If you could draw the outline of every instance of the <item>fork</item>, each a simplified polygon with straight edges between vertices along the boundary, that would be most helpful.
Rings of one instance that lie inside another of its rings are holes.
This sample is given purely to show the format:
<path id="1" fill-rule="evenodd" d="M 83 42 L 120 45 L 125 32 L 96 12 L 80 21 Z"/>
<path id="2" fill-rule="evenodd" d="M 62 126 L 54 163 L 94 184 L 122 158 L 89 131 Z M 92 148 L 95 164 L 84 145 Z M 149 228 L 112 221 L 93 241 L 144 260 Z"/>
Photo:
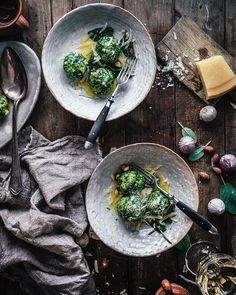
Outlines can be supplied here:
<path id="1" fill-rule="evenodd" d="M 197 212 L 187 205 L 178 199 L 173 195 L 169 193 L 163 189 L 158 185 L 157 178 L 153 175 L 146 171 L 146 170 L 135 164 L 131 164 L 131 168 L 132 167 L 140 172 L 143 176 L 147 185 L 151 186 L 150 187 L 159 189 L 163 194 L 171 200 L 172 200 L 175 205 L 185 214 L 193 221 L 205 230 L 214 235 L 218 235 L 218 231 L 216 227 L 212 224 L 205 218 Z"/>
<path id="2" fill-rule="evenodd" d="M 91 149 L 94 144 L 101 131 L 103 126 L 105 122 L 111 106 L 114 102 L 114 98 L 120 86 L 128 82 L 129 79 L 133 71 L 137 61 L 136 57 L 131 57 L 133 58 L 128 58 L 124 64 L 119 74 L 116 79 L 116 85 L 115 89 L 112 94 L 107 100 L 105 105 L 98 116 L 91 129 L 87 137 L 84 147 L 86 149 Z"/>

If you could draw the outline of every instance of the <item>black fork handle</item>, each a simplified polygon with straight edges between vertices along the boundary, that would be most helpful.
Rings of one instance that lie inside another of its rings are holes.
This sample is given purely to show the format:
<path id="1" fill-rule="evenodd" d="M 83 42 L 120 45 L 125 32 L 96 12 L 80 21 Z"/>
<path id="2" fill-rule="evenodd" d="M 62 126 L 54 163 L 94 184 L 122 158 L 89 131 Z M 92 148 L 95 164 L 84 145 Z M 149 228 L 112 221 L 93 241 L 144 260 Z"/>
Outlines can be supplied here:
<path id="1" fill-rule="evenodd" d="M 114 101 L 110 98 L 111 99 L 108 99 L 105 105 L 98 116 L 91 129 L 88 135 L 84 146 L 86 150 L 92 148 L 101 132 L 102 128 L 103 127 L 105 122 L 111 106 Z"/>
<path id="2" fill-rule="evenodd" d="M 177 200 L 176 205 L 181 211 L 185 213 L 188 217 L 202 228 L 212 234 L 213 234 L 217 235 L 218 233 L 217 229 L 205 218 L 196 211 L 181 201 L 179 200 Z"/>

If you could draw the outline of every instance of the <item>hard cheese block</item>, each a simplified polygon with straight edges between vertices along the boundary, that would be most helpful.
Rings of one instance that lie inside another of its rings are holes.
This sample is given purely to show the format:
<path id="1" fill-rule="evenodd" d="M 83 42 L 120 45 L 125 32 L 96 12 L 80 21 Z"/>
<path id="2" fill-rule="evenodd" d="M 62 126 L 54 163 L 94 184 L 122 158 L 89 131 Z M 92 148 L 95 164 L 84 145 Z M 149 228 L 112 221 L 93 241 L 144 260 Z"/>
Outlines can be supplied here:
<path id="1" fill-rule="evenodd" d="M 234 73 L 229 66 L 225 60 L 221 55 L 218 55 L 196 62 L 196 66 L 201 79 L 206 97 L 207 101 L 221 96 L 236 87 L 236 77 Z"/>

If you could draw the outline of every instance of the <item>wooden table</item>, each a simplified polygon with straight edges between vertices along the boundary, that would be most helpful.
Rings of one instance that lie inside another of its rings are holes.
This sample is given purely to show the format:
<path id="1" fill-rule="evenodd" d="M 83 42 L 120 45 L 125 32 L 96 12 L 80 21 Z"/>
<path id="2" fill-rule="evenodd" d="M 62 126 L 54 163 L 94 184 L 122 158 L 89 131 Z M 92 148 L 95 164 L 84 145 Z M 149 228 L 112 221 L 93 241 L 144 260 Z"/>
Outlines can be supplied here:
<path id="1" fill-rule="evenodd" d="M 236 153 L 236 112 L 230 105 L 227 96 L 217 104 L 218 115 L 215 122 L 206 124 L 201 122 L 198 118 L 199 110 L 204 106 L 203 102 L 186 88 L 177 81 L 173 87 L 164 88 L 156 82 L 163 78 L 158 74 L 155 83 L 146 99 L 139 107 L 129 114 L 119 119 L 106 124 L 101 139 L 102 148 L 105 156 L 114 147 L 118 148 L 125 145 L 138 142 L 152 142 L 162 144 L 174 150 L 181 135 L 180 130 L 176 123 L 177 120 L 196 131 L 201 143 L 206 142 L 210 139 L 219 153 L 229 152 Z M 149 31 L 155 46 L 174 24 L 181 15 L 187 15 L 197 22 L 207 33 L 233 55 L 236 55 L 236 2 L 232 0 L 198 0 L 194 1 L 178 0 L 109 0 L 100 2 L 109 2 L 125 8 L 131 12 L 143 22 Z M 182 272 L 183 262 L 183 254 L 175 249 L 170 250 L 158 257 L 140 258 L 131 258 L 123 256 L 106 247 L 102 242 L 91 239 L 88 250 L 93 256 L 88 257 L 92 270 L 96 259 L 100 267 L 104 257 L 109 259 L 108 269 L 101 268 L 95 275 L 97 287 L 103 294 L 118 294 L 126 288 L 128 295 L 137 294 L 152 294 L 160 285 L 161 279 L 166 278 L 172 281 L 177 281 L 186 287 L 194 295 L 200 294 L 197 288 L 181 280 L 177 275 Z M 91 126 L 91 122 L 79 119 L 63 109 L 53 97 L 43 80 L 40 96 L 36 107 L 27 124 L 31 124 L 46 137 L 52 140 L 71 134 L 78 134 L 86 136 Z M 97 1 L 73 0 L 27 0 L 29 8 L 29 17 L 31 25 L 29 30 L 16 38 L 21 40 L 30 45 L 40 57 L 44 40 L 53 24 L 62 16 L 69 11 L 84 4 L 91 3 Z M 235 218 L 228 214 L 214 218 L 207 213 L 207 204 L 210 199 L 219 196 L 220 179 L 213 174 L 209 183 L 199 183 L 200 201 L 199 211 L 210 219 L 220 229 L 220 236 L 216 238 L 204 232 L 196 226 L 192 227 L 190 234 L 192 241 L 205 240 L 212 241 L 220 247 L 222 251 L 232 255 L 236 254 L 236 235 Z M 16 286 L 1 278 L 1 293 L 8 295 L 22 294 Z M 205 158 L 198 162 L 189 164 L 197 178 L 199 171 L 208 170 L 210 165 L 209 161 Z M 236 184 L 236 178 L 231 177 L 230 181 Z"/>

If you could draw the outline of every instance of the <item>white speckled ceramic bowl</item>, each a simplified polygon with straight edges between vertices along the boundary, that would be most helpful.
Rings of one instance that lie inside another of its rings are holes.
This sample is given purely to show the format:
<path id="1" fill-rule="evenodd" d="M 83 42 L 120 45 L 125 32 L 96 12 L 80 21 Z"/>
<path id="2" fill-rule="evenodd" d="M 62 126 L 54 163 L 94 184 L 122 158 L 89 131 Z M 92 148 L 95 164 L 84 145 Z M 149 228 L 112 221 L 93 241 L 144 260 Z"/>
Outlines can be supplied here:
<path id="1" fill-rule="evenodd" d="M 39 94 L 41 82 L 41 69 L 40 62 L 35 52 L 29 47 L 25 44 L 20 42 L 14 41 L 5 41 L 0 43 L 0 57 L 5 47 L 9 46 L 15 50 L 20 57 L 25 68 L 27 76 L 28 82 L 28 90 L 25 98 L 20 102 L 17 117 L 18 118 L 17 123 L 18 123 L 17 130 L 19 131 L 23 126 L 29 117 L 35 106 Z M 10 113 L 5 119 L 0 121 L 0 148 L 9 142 L 12 138 L 12 103 L 10 103 Z"/>
<path id="2" fill-rule="evenodd" d="M 76 9 L 68 13 L 59 20 L 53 27 L 49 33 L 45 41 L 42 54 L 42 66 L 45 79 L 48 86 L 53 95 L 64 108 L 77 116 L 90 120 L 95 120 L 104 105 L 105 98 L 92 98 L 86 97 L 84 90 L 78 89 L 74 89 L 70 84 L 63 70 L 63 61 L 66 54 L 77 49 L 80 41 L 81 36 L 85 35 L 89 30 L 103 26 L 106 22 L 114 29 L 116 37 L 120 38 L 122 29 L 132 30 L 136 43 L 135 47 L 138 60 L 135 70 L 135 76 L 125 85 L 121 87 L 108 116 L 107 120 L 115 119 L 131 111 L 141 103 L 148 93 L 151 87 L 155 77 L 156 67 L 156 56 L 154 46 L 150 37 L 146 29 L 140 21 L 127 11 L 117 6 L 109 4 L 101 4 L 97 3 L 83 6 Z"/>
<path id="3" fill-rule="evenodd" d="M 88 185 L 86 196 L 86 205 L 88 217 L 91 226 L 95 232 L 106 245 L 121 253 L 132 256 L 148 256 L 160 253 L 169 249 L 178 243 L 188 232 L 192 224 L 191 220 L 176 207 L 177 216 L 173 219 L 177 221 L 167 226 L 166 235 L 171 241 L 171 246 L 158 232 L 148 236 L 151 227 L 143 227 L 140 231 L 132 232 L 122 220 L 113 208 L 109 209 L 109 204 L 108 191 L 110 186 L 115 184 L 112 177 L 123 163 L 135 163 L 143 167 L 150 166 L 157 167 L 161 166 L 160 173 L 170 182 L 170 192 L 194 209 L 198 208 L 199 197 L 197 184 L 193 174 L 189 167 L 183 159 L 171 150 L 161 145 L 149 143 L 139 143 L 126 146 L 118 149 L 106 156 L 96 168 L 92 175 Z"/>

